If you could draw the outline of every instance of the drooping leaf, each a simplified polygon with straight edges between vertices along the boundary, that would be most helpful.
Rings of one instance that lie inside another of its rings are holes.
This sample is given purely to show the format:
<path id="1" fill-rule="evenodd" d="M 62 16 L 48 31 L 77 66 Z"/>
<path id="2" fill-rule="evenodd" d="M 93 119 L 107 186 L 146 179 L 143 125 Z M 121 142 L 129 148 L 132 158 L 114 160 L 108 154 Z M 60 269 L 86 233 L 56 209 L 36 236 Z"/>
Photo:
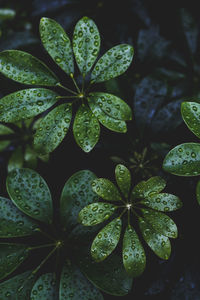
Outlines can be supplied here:
<path id="1" fill-rule="evenodd" d="M 121 232 L 122 222 L 120 218 L 116 218 L 113 220 L 108 224 L 98 233 L 93 242 L 91 248 L 91 254 L 94 260 L 98 262 L 102 261 L 112 253 L 118 244 Z"/>
<path id="2" fill-rule="evenodd" d="M 171 194 L 165 193 L 159 193 L 154 195 L 153 195 L 141 201 L 140 203 L 145 204 L 146 206 L 158 211 L 166 211 L 164 212 L 173 211 L 179 209 L 182 205 L 182 203 L 180 199 L 176 196 Z"/>
<path id="3" fill-rule="evenodd" d="M 95 174 L 88 170 L 82 170 L 77 172 L 70 177 L 66 182 L 63 188 L 60 200 L 60 213 L 62 225 L 65 228 L 69 228 L 77 224 L 78 214 L 80 210 L 89 204 L 98 201 L 98 197 L 96 193 L 92 191 L 91 182 L 96 178 Z"/>
<path id="4" fill-rule="evenodd" d="M 97 119 L 91 111 L 88 106 L 82 104 L 79 108 L 76 114 L 73 126 L 73 133 L 76 141 L 79 146 L 86 152 L 90 152 L 94 147 L 98 141 L 100 133 L 100 127 L 99 123 Z"/>
<path id="5" fill-rule="evenodd" d="M 23 84 L 36 85 L 51 86 L 55 86 L 59 82 L 56 76 L 44 63 L 35 57 L 23 51 L 15 50 L 6 50 L 0 53 L 0 72 L 4 74 L 7 77 L 13 80 Z"/>
<path id="6" fill-rule="evenodd" d="M 122 44 L 114 47 L 109 50 L 97 61 L 91 74 L 91 78 L 92 82 L 102 82 L 118 76 L 124 73 L 128 68 L 132 61 L 134 51 L 133 47 L 127 44 Z"/>
<path id="7" fill-rule="evenodd" d="M 198 204 L 200 205 L 200 181 L 198 181 L 196 188 L 196 195 Z"/>
<path id="8" fill-rule="evenodd" d="M 200 174 L 200 144 L 196 143 L 185 143 L 177 146 L 171 150 L 170 151 L 166 156 L 163 162 L 163 169 L 168 172 L 175 175 L 182 176 L 196 176 Z"/>
<path id="9" fill-rule="evenodd" d="M 30 235 L 34 233 L 35 229 L 39 226 L 33 221 L 25 215 L 13 204 L 11 200 L 1 197 L 0 198 L 0 237 L 3 238 L 17 237 Z"/>
<path id="10" fill-rule="evenodd" d="M 43 45 L 44 46 L 46 50 L 52 58 L 67 74 L 74 73 L 73 53 L 72 50 L 71 43 L 69 38 L 62 27 L 54 20 L 52 19 L 43 17 L 40 21 L 40 35 Z"/>
<path id="11" fill-rule="evenodd" d="M 88 101 L 92 101 L 96 103 L 96 105 L 100 107 L 103 112 L 112 118 L 125 121 L 127 120 L 131 120 L 132 118 L 132 113 L 130 107 L 121 99 L 111 94 L 99 92 L 94 92 L 96 93 L 90 93 L 89 96 Z"/>
<path id="12" fill-rule="evenodd" d="M 27 89 L 15 92 L 4 97 L 0 99 L 0 121 L 7 122 L 15 122 L 21 120 L 30 118 L 39 114 L 46 110 L 56 103 L 58 94 L 48 89 L 42 88 L 34 88 L 30 89 Z"/>
<path id="13" fill-rule="evenodd" d="M 19 147 L 15 149 L 10 158 L 8 162 L 8 172 L 10 172 L 16 168 L 22 168 L 23 166 L 24 158 L 23 154 L 22 147 L 19 146 Z"/>
<path id="14" fill-rule="evenodd" d="M 156 255 L 163 259 L 168 259 L 171 253 L 171 245 L 168 237 L 164 236 L 163 235 L 156 232 L 151 228 L 147 222 L 145 222 L 143 218 L 139 218 L 139 226 L 142 233 L 143 237 L 146 242 Z"/>
<path id="15" fill-rule="evenodd" d="M 93 191 L 99 195 L 99 196 L 105 200 L 112 201 L 121 201 L 122 199 L 120 194 L 117 188 L 110 180 L 103 178 L 97 178 L 99 179 L 95 179 L 92 183 L 92 187 Z"/>
<path id="16" fill-rule="evenodd" d="M 52 201 L 50 192 L 48 187 L 44 179 L 36 172 L 30 169 L 22 168 L 20 169 L 16 169 L 9 173 L 6 182 L 7 190 L 10 197 L 13 202 L 20 210 L 34 219 L 39 220 L 46 223 L 52 223 Z"/>
<path id="17" fill-rule="evenodd" d="M 4 278 L 15 270 L 26 258 L 28 254 L 28 249 L 26 245 L 10 243 L 1 243 L 0 246 L 0 279 L 2 279 Z"/>
<path id="18" fill-rule="evenodd" d="M 102 295 L 83 275 L 78 268 L 73 265 L 68 261 L 67 261 L 64 266 L 61 275 L 59 293 L 59 300 L 64 300 L 68 299 L 79 300 L 79 299 L 84 300 L 89 300 L 94 299 L 99 300 L 103 300 L 103 296 Z"/>
<path id="19" fill-rule="evenodd" d="M 49 112 L 40 122 L 34 136 L 34 148 L 39 155 L 44 155 L 49 153 L 53 151 L 61 142 L 64 138 L 69 128 L 71 120 L 72 115 L 72 111 L 71 104 L 66 103 L 58 106 Z"/>
<path id="20" fill-rule="evenodd" d="M 9 135 L 15 134 L 14 133 L 14 131 L 10 128 L 8 126 L 1 124 L 0 125 L 0 136 Z M 2 151 L 6 148 L 7 148 L 10 143 L 10 142 L 9 138 L 8 140 L 1 140 L 0 143 L 0 151 Z"/>
<path id="21" fill-rule="evenodd" d="M 37 157 L 36 153 L 33 148 L 33 144 L 32 146 L 28 145 L 26 145 L 25 149 L 24 158 L 24 162 L 26 167 L 33 169 L 35 169 L 37 165 Z"/>
<path id="22" fill-rule="evenodd" d="M 200 138 L 200 104 L 195 102 L 183 102 L 181 105 L 181 111 L 182 117 L 184 121 L 190 130 L 199 138 Z"/>
<path id="23" fill-rule="evenodd" d="M 55 274 L 53 273 L 44 273 L 46 274 L 42 274 L 35 283 L 32 289 L 30 297 L 31 300 L 39 300 L 44 299 L 53 300 L 57 298 L 56 295 L 56 287 Z"/>
<path id="24" fill-rule="evenodd" d="M 82 223 L 81 224 L 85 226 L 92 226 L 100 223 L 106 220 L 113 214 L 117 207 L 118 206 L 113 205 L 113 204 L 101 202 L 96 202 L 98 203 L 94 203 L 90 204 L 82 209 L 79 213 L 78 221 Z"/>
<path id="25" fill-rule="evenodd" d="M 98 29 L 94 22 L 94 21 L 87 17 L 83 17 L 83 18 L 79 20 L 75 27 L 73 37 L 73 49 L 77 64 L 79 68 L 81 73 L 84 75 L 88 73 L 93 65 L 98 55 L 100 46 L 100 37 Z"/>
<path id="26" fill-rule="evenodd" d="M 118 164 L 115 169 L 115 175 L 117 183 L 121 191 L 124 195 L 127 199 L 128 197 L 131 185 L 131 176 L 130 172 L 124 165 L 120 164 Z"/>
<path id="27" fill-rule="evenodd" d="M 131 276 L 136 277 L 140 276 L 143 272 L 145 268 L 146 264 L 146 259 L 145 252 L 139 239 L 137 234 L 131 225 L 128 225 L 125 231 L 124 237 L 123 240 L 123 249 L 122 253 L 123 257 L 123 264 L 125 268 L 127 273 Z"/>

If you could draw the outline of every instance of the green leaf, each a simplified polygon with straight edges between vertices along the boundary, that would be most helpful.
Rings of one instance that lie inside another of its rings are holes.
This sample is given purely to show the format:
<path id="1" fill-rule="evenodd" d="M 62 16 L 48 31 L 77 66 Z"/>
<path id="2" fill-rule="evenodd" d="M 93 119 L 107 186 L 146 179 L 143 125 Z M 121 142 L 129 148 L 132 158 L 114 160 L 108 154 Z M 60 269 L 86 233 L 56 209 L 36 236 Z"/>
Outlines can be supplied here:
<path id="1" fill-rule="evenodd" d="M 49 18 L 43 17 L 40 21 L 40 28 L 39 26 L 41 40 L 45 49 L 52 58 L 59 66 L 60 68 L 64 70 L 67 74 L 74 73 L 73 53 L 72 50 L 71 43 L 69 38 L 62 27 L 54 20 Z"/>
<path id="2" fill-rule="evenodd" d="M 94 22 L 94 21 L 87 17 L 83 17 L 83 18 L 79 20 L 75 27 L 73 37 L 73 49 L 77 64 L 81 73 L 82 73 L 84 77 L 90 70 L 96 59 L 98 55 L 100 47 L 100 37 L 98 29 Z"/>
<path id="3" fill-rule="evenodd" d="M 33 169 L 35 169 L 37 165 L 37 158 L 36 153 L 33 148 L 33 144 L 32 146 L 28 145 L 26 145 L 25 149 L 24 158 L 24 162 L 26 167 Z"/>
<path id="4" fill-rule="evenodd" d="M 126 198 L 128 198 L 129 193 L 131 185 L 131 176 L 130 172 L 124 165 L 120 164 L 118 164 L 115 169 L 115 175 L 117 183 L 121 191 Z"/>
<path id="5" fill-rule="evenodd" d="M 91 76 L 92 82 L 102 82 L 118 76 L 124 73 L 128 68 L 132 61 L 134 51 L 133 47 L 127 44 L 122 44 L 114 47 L 107 51 L 98 61 L 94 67 L 93 72 L 92 70 Z"/>
<path id="6" fill-rule="evenodd" d="M 99 106 L 103 112 L 112 118 L 119 120 L 127 121 L 132 119 L 132 113 L 131 109 L 128 105 L 128 104 L 118 97 L 111 94 L 99 92 L 94 92 L 96 93 L 90 93 L 89 96 L 89 100 L 87 101 L 91 101 L 91 100 L 95 102 L 97 106 Z"/>
<path id="7" fill-rule="evenodd" d="M 103 300 L 103 297 L 101 293 L 85 278 L 78 268 L 73 265 L 68 261 L 67 261 L 64 266 L 61 275 L 60 283 L 59 296 L 59 300 L 73 299 L 74 300 L 89 300 L 94 299 L 99 300 Z"/>
<path id="8" fill-rule="evenodd" d="M 200 181 L 198 181 L 196 188 L 196 195 L 198 204 L 200 205 Z"/>
<path id="9" fill-rule="evenodd" d="M 0 125 L 0 136 L 6 136 L 13 135 L 14 133 L 14 131 L 12 129 L 5 125 L 1 124 Z M 2 140 L 0 142 L 0 151 L 2 151 L 9 146 L 10 142 L 11 142 L 9 138 L 8 139 Z"/>
<path id="10" fill-rule="evenodd" d="M 45 111 L 49 108 L 56 103 L 58 94 L 48 89 L 42 88 L 34 88 L 30 89 L 27 89 L 15 92 L 4 97 L 0 99 L 0 121 L 7 122 L 14 122 L 32 117 L 37 115 Z"/>
<path id="11" fill-rule="evenodd" d="M 69 128 L 71 120 L 72 115 L 72 111 L 71 104 L 66 103 L 58 106 L 51 111 L 41 120 L 34 136 L 34 149 L 40 154 L 38 155 L 43 155 L 48 154 L 48 153 L 53 151 L 61 142 L 64 138 Z"/>
<path id="12" fill-rule="evenodd" d="M 88 103 L 90 108 L 93 113 L 97 118 L 102 125 L 111 130 L 117 132 L 121 133 L 125 133 L 127 130 L 126 124 L 125 121 L 115 119 L 111 117 L 101 109 L 101 108 L 96 102 L 96 98 L 90 97 L 86 99 L 88 99 Z"/>
<path id="13" fill-rule="evenodd" d="M 78 145 L 86 152 L 90 152 L 94 147 L 98 141 L 99 140 L 100 130 L 100 126 L 98 121 L 91 111 L 88 106 L 82 104 L 79 108 L 76 114 L 73 126 L 73 131 L 74 137 Z"/>
<path id="14" fill-rule="evenodd" d="M 56 287 L 55 274 L 53 273 L 44 273 L 46 274 L 42 274 L 35 283 L 32 289 L 30 297 L 31 300 L 40 300 L 45 299 L 52 300 L 57 299 L 56 294 Z"/>
<path id="15" fill-rule="evenodd" d="M 8 164 L 7 169 L 8 167 L 8 172 L 10 172 L 16 168 L 21 168 L 23 167 L 24 159 L 22 148 L 22 147 L 19 146 L 19 147 L 15 149 L 10 158 L 8 162 Z"/>
<path id="16" fill-rule="evenodd" d="M 182 117 L 184 121 L 190 130 L 199 138 L 200 138 L 200 104 L 199 104 L 195 102 L 183 102 L 181 105 L 181 111 Z"/>
<path id="17" fill-rule="evenodd" d="M 120 218 L 116 218 L 113 220 L 108 224 L 98 233 L 93 242 L 91 248 L 91 254 L 94 260 L 98 262 L 102 261 L 112 253 L 118 244 L 121 232 L 122 222 Z"/>
<path id="18" fill-rule="evenodd" d="M 11 200 L 1 197 L 0 198 L 0 237 L 2 238 L 19 237 L 23 236 L 32 235 L 37 227 L 39 226 L 37 224 L 25 215 L 13 204 Z"/>
<path id="19" fill-rule="evenodd" d="M 181 208 L 182 204 L 181 200 L 176 196 L 171 194 L 165 193 L 160 193 L 151 196 L 139 202 L 155 210 L 168 212 L 169 211 L 173 211 L 178 209 Z"/>
<path id="20" fill-rule="evenodd" d="M 98 203 L 94 203 L 90 204 L 82 209 L 79 213 L 78 221 L 82 223 L 81 224 L 85 226 L 92 226 L 100 223 L 108 219 L 114 212 L 117 208 L 118 207 L 109 203 L 97 202 Z"/>
<path id="21" fill-rule="evenodd" d="M 93 191 L 97 193 L 99 196 L 105 200 L 112 201 L 121 201 L 122 199 L 120 194 L 117 188 L 110 180 L 103 178 L 97 178 L 99 179 L 95 179 L 92 183 L 92 187 Z"/>
<path id="22" fill-rule="evenodd" d="M 60 200 L 60 208 L 61 222 L 64 228 L 75 227 L 73 226 L 77 224 L 78 214 L 80 210 L 89 204 L 98 201 L 98 197 L 95 192 L 93 192 L 91 185 L 92 180 L 96 178 L 95 174 L 88 170 L 81 170 L 81 171 L 74 173 L 66 182 L 63 188 Z"/>
<path id="23" fill-rule="evenodd" d="M 142 213 L 143 213 L 143 217 L 146 223 L 147 222 L 151 226 L 154 231 L 167 237 L 173 238 L 177 238 L 178 233 L 176 224 L 174 222 L 170 217 L 163 213 L 151 210 L 152 209 L 141 209 Z"/>
<path id="24" fill-rule="evenodd" d="M 6 181 L 7 189 L 9 195 L 14 203 L 20 210 L 34 219 L 47 223 L 52 223 L 52 216 L 53 212 L 51 195 L 48 187 L 46 183 L 42 177 L 36 172 L 30 169 L 23 168 L 21 169 L 16 169 L 9 173 Z"/>
<path id="25" fill-rule="evenodd" d="M 128 225 L 125 231 L 124 237 L 123 240 L 123 250 L 122 255 L 123 253 L 123 263 L 127 273 L 131 276 L 136 277 L 140 276 L 143 272 L 145 268 L 146 264 L 146 259 L 145 252 L 139 239 L 137 234 L 131 225 Z"/>
<path id="26" fill-rule="evenodd" d="M 164 236 L 163 235 L 156 232 L 151 228 L 147 222 L 145 222 L 143 218 L 139 218 L 139 226 L 142 233 L 144 239 L 149 246 L 157 256 L 163 259 L 167 260 L 169 257 L 171 253 L 171 245 L 168 237 Z"/>
<path id="27" fill-rule="evenodd" d="M 58 79 L 54 73 L 41 61 L 28 53 L 22 51 L 16 50 L 7 50 L 0 53 L 0 72 L 4 74 L 7 77 L 13 80 L 23 84 L 36 85 L 50 86 L 54 86 L 58 83 Z"/>
<path id="28" fill-rule="evenodd" d="M 4 278 L 14 271 L 26 258 L 28 254 L 27 245 L 8 243 L 0 243 L 0 279 L 2 279 Z"/>
<path id="29" fill-rule="evenodd" d="M 200 144 L 196 143 L 185 143 L 177 146 L 168 152 L 163 162 L 163 169 L 168 172 L 175 175 L 182 176 L 196 176 L 200 174 Z"/>

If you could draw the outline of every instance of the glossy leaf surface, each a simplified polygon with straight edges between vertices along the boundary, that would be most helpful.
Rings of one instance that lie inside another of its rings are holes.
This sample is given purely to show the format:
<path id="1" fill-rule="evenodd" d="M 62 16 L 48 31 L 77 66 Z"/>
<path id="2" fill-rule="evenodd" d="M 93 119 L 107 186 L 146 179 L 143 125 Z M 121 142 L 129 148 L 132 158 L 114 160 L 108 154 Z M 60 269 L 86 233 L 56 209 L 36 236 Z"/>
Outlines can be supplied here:
<path id="1" fill-rule="evenodd" d="M 126 198 L 128 198 L 129 193 L 131 185 L 131 176 L 130 172 L 124 165 L 120 164 L 118 164 L 115 169 L 115 175 L 117 183 L 121 191 Z"/>
<path id="2" fill-rule="evenodd" d="M 30 297 L 31 295 L 31 300 L 38 300 L 45 299 L 52 300 L 56 299 L 56 289 L 55 274 L 53 273 L 44 273 L 46 274 L 42 274 L 35 283 L 32 289 Z"/>
<path id="3" fill-rule="evenodd" d="M 166 183 L 164 179 L 158 176 L 154 176 L 156 177 L 152 177 L 146 181 L 142 181 L 133 188 L 132 195 L 131 195 L 133 200 L 137 198 L 147 198 L 152 196 L 158 193 L 164 189 L 166 185 Z"/>
<path id="4" fill-rule="evenodd" d="M 93 191 L 99 195 L 99 196 L 105 200 L 114 201 L 121 201 L 122 199 L 120 194 L 117 188 L 110 180 L 103 178 L 97 178 L 99 179 L 95 179 L 92 183 L 92 187 Z"/>
<path id="5" fill-rule="evenodd" d="M 200 138 L 200 104 L 195 102 L 183 102 L 181 105 L 181 111 L 182 117 L 184 121 L 190 130 L 199 138 Z"/>
<path id="6" fill-rule="evenodd" d="M 171 194 L 165 193 L 161 193 L 150 196 L 146 199 L 143 200 L 139 203 L 142 203 L 146 205 L 146 206 L 158 211 L 166 211 L 164 212 L 173 211 L 179 209 L 182 205 L 182 203 L 180 199 L 176 196 Z"/>

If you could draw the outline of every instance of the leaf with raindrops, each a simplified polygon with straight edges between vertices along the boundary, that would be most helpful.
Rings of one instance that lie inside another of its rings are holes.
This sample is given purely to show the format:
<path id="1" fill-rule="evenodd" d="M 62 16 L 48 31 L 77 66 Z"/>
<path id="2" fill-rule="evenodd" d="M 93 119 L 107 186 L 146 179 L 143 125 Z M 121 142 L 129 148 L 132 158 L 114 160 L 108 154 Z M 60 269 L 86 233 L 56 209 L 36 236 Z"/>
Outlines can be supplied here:
<path id="1" fill-rule="evenodd" d="M 10 158 L 8 162 L 8 167 L 7 165 L 8 172 L 10 172 L 16 168 L 22 168 L 23 166 L 24 158 L 23 154 L 22 147 L 19 146 L 19 147 L 15 149 Z"/>
<path id="2" fill-rule="evenodd" d="M 35 283 L 31 291 L 30 297 L 31 295 L 31 300 L 45 299 L 56 299 L 56 285 L 55 274 L 53 273 L 45 273 L 40 276 Z"/>
<path id="3" fill-rule="evenodd" d="M 140 202 L 148 207 L 158 211 L 165 211 L 163 212 L 173 211 L 178 209 L 182 207 L 182 203 L 180 199 L 176 196 L 171 194 L 165 193 L 160 193 L 153 195 L 146 198 Z"/>
<path id="4" fill-rule="evenodd" d="M 126 198 L 128 198 L 129 193 L 131 185 L 131 174 L 129 170 L 123 165 L 122 164 L 118 164 L 115 169 L 115 175 L 116 181 L 121 191 Z"/>
<path id="5" fill-rule="evenodd" d="M 5 125 L 1 124 L 0 125 L 0 137 L 4 137 L 3 138 L 10 135 L 11 136 L 13 136 L 14 132 L 12 129 Z M 9 137 L 8 139 L 2 140 L 0 140 L 0 151 L 3 151 L 4 150 L 9 146 L 10 142 Z"/>
<path id="6" fill-rule="evenodd" d="M 200 105 L 199 103 L 191 102 L 183 102 L 181 105 L 181 111 L 182 117 L 184 121 L 190 130 L 199 138 L 200 138 Z"/>
<path id="7" fill-rule="evenodd" d="M 96 192 L 99 196 L 105 200 L 114 201 L 121 201 L 122 199 L 120 194 L 117 188 L 116 187 L 110 180 L 102 178 L 97 178 L 99 179 L 95 179 L 92 183 L 92 188 L 94 192 Z"/>

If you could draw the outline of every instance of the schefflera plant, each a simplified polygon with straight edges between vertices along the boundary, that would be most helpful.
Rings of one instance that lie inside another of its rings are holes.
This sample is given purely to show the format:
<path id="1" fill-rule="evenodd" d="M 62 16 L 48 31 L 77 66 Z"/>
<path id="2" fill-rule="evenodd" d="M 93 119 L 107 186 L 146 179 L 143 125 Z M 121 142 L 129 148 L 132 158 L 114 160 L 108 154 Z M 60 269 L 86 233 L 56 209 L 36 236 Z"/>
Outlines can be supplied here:
<path id="1" fill-rule="evenodd" d="M 59 205 L 54 203 L 48 186 L 44 179 L 35 171 L 25 168 L 17 168 L 8 174 L 6 182 L 7 189 L 10 199 L 4 197 L 0 197 L 0 238 L 3 238 L 0 242 L 0 296 L 1 300 L 29 300 L 47 299 L 50 300 L 81 299 L 85 300 L 94 299 L 103 300 L 103 296 L 95 285 L 106 292 L 113 293 L 113 287 L 104 280 L 105 269 L 103 265 L 94 275 L 95 265 L 84 266 L 79 267 L 78 260 L 75 256 L 78 247 L 78 255 L 81 255 L 81 247 L 73 243 L 70 235 L 74 236 L 73 229 L 76 228 L 79 208 L 94 201 L 97 196 L 92 190 L 90 183 L 96 176 L 88 170 L 83 170 L 76 173 L 69 178 L 65 184 L 62 192 Z M 132 283 L 125 274 L 113 274 L 112 270 L 107 270 L 107 279 L 110 283 L 114 279 L 116 283 L 115 290 L 115 294 L 120 295 L 129 292 L 123 288 L 125 287 L 130 289 Z M 20 266 L 23 262 L 23 271 L 20 273 Z M 86 276 L 82 273 L 87 266 Z M 116 266 L 118 267 L 117 260 L 115 259 Z M 38 252 L 34 257 L 34 251 Z M 14 277 L 11 276 L 15 270 Z M 55 211 L 52 207 L 56 207 Z"/>
<path id="2" fill-rule="evenodd" d="M 94 21 L 87 17 L 80 19 L 75 27 L 73 35 L 72 43 L 62 27 L 57 22 L 52 19 L 43 17 L 40 22 L 40 36 L 44 47 L 54 61 L 72 80 L 76 89 L 75 91 L 67 87 L 62 85 L 56 75 L 41 61 L 28 53 L 17 50 L 7 50 L 0 53 L 0 72 L 9 78 L 20 83 L 35 86 L 44 86 L 25 89 L 15 92 L 4 97 L 0 101 L 0 121 L 5 122 L 12 122 L 33 117 L 51 108 L 47 115 L 43 117 L 37 130 L 34 137 L 35 148 L 39 153 L 43 155 L 53 151 L 61 142 L 69 129 L 72 118 L 72 105 L 75 103 L 80 103 L 78 110 L 76 112 L 73 125 L 73 134 L 78 145 L 86 152 L 91 151 L 99 140 L 100 130 L 100 123 L 107 128 L 113 131 L 123 133 L 127 132 L 126 122 L 132 118 L 130 107 L 120 98 L 111 94 L 100 92 L 88 92 L 94 84 L 103 82 L 120 75 L 125 72 L 131 63 L 133 56 L 133 47 L 127 44 L 122 44 L 115 46 L 107 51 L 96 63 L 100 48 L 100 37 L 98 29 Z M 82 81 L 81 87 L 78 85 L 74 75 L 75 71 L 74 62 L 74 56 L 80 72 Z M 66 95 L 60 95 L 57 91 L 59 86 Z M 87 85 L 86 76 L 91 78 Z M 54 91 L 48 88 L 45 87 L 54 87 Z"/>
<path id="3" fill-rule="evenodd" d="M 123 235 L 122 250 L 123 264 L 126 271 L 130 276 L 135 277 L 140 276 L 145 269 L 146 261 L 146 257 L 144 249 L 132 222 L 137 219 L 143 238 L 156 255 L 163 259 L 168 259 L 171 252 L 171 246 L 169 238 L 177 238 L 177 227 L 173 220 L 163 212 L 168 212 L 173 211 L 181 207 L 182 203 L 178 197 L 168 193 L 162 192 L 166 185 L 165 180 L 158 176 L 152 177 L 146 181 L 139 182 L 133 189 L 131 181 L 131 176 L 130 172 L 124 165 L 118 164 L 115 169 L 115 176 L 118 188 L 108 179 L 101 178 L 95 179 L 92 183 L 92 190 L 106 202 L 101 201 L 90 204 L 82 209 L 79 214 L 79 220 L 83 226 L 92 226 L 103 222 L 115 214 L 115 217 L 97 234 L 92 243 L 91 248 L 91 255 L 95 261 L 100 262 L 107 258 L 115 249 L 120 239 L 122 227 L 124 231 Z M 125 213 L 127 213 L 127 221 L 124 220 Z M 118 209 L 123 211 L 118 213 Z"/>

